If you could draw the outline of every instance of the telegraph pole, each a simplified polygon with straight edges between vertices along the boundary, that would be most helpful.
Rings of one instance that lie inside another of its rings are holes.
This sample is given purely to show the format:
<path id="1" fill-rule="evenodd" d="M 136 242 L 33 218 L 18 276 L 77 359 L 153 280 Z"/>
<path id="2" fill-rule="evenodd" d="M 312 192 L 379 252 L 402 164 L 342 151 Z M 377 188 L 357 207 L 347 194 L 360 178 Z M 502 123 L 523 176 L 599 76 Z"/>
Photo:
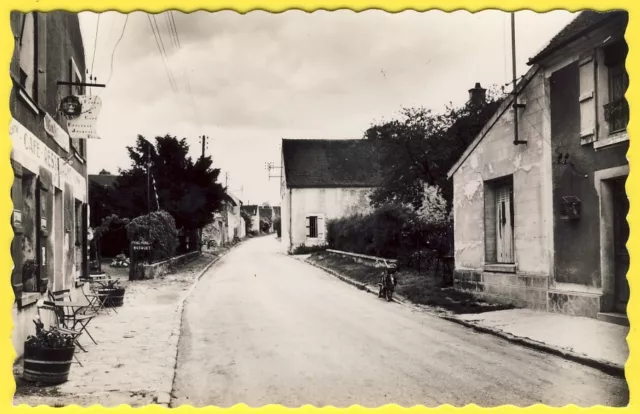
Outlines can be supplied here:
<path id="1" fill-rule="evenodd" d="M 204 158 L 205 156 L 205 152 L 206 148 L 208 148 L 207 140 L 209 137 L 202 135 L 200 138 L 202 146 L 202 153 L 201 157 Z"/>
<path id="2" fill-rule="evenodd" d="M 151 212 L 151 192 L 150 171 L 150 167 L 151 163 L 150 158 L 150 146 L 151 144 L 149 142 L 145 140 L 147 148 L 147 161 L 146 165 L 147 169 L 147 198 L 148 214 L 152 213 Z"/>
<path id="3" fill-rule="evenodd" d="M 229 188 L 228 187 L 228 172 L 225 172 L 225 187 Z"/>

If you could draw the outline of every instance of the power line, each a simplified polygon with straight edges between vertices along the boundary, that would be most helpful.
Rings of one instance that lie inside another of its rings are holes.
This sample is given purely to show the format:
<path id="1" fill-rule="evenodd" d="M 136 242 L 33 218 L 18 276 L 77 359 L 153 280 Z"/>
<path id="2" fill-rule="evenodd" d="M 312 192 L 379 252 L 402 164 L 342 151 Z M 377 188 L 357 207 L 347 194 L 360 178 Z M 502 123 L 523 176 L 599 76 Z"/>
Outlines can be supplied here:
<path id="1" fill-rule="evenodd" d="M 93 54 L 91 69 L 91 74 L 93 77 L 93 72 L 95 60 L 96 53 L 97 47 L 97 43 L 99 30 L 99 26 L 101 14 L 98 14 L 98 18 L 96 28 L 94 43 L 94 47 Z"/>
<path id="2" fill-rule="evenodd" d="M 177 91 L 175 86 L 167 63 L 165 54 L 163 52 L 163 47 L 161 47 L 161 40 L 159 40 L 159 33 L 157 33 L 152 21 L 151 16 L 147 14 L 148 19 L 158 47 L 165 69 L 172 91 L 176 93 Z"/>

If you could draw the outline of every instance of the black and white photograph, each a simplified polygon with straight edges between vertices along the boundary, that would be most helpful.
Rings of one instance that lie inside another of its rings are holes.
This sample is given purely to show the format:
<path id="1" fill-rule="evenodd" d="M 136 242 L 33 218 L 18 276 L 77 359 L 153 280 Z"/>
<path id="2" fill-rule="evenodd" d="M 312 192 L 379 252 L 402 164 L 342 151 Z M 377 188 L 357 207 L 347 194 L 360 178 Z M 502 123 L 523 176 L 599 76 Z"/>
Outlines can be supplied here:
<path id="1" fill-rule="evenodd" d="M 415 11 L 344 11 L 179 11 L 13 11 L 9 17 L 14 46 L 10 65 L 11 215 L 11 274 L 15 393 L 13 405 L 65 407 L 72 405 L 192 407 L 277 404 L 287 407 L 457 406 L 628 406 L 630 397 L 624 368 L 629 356 L 629 265 L 628 132 L 627 11 Z"/>

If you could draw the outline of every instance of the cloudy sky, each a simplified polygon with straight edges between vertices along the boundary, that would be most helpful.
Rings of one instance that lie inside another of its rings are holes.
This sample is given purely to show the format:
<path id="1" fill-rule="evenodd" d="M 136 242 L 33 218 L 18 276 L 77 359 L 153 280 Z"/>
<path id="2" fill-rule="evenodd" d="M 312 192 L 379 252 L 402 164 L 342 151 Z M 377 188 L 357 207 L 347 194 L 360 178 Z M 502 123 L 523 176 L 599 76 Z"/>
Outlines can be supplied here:
<path id="1" fill-rule="evenodd" d="M 188 139 L 194 158 L 201 153 L 200 135 L 210 136 L 207 153 L 229 179 L 228 187 L 246 203 L 279 202 L 278 179 L 268 180 L 265 162 L 271 161 L 280 166 L 279 143 L 282 138 L 360 138 L 372 122 L 393 117 L 401 107 L 424 106 L 439 111 L 446 103 L 463 104 L 468 97 L 468 89 L 478 82 L 485 86 L 506 84 L 511 79 L 509 14 L 498 11 L 486 11 L 474 14 L 464 11 L 449 13 L 435 11 L 420 13 L 412 11 L 390 14 L 380 11 L 353 12 L 349 11 L 307 13 L 295 10 L 276 15 L 258 11 L 242 15 L 229 11 L 218 12 L 172 13 L 178 37 L 174 38 L 168 13 L 151 16 L 140 12 L 127 15 L 113 12 L 98 14 L 80 13 L 87 65 L 100 83 L 107 83 L 107 88 L 94 90 L 102 96 L 103 106 L 98 123 L 99 141 L 89 142 L 90 173 L 96 173 L 104 168 L 114 173 L 130 165 L 125 146 L 134 144 L 137 133 L 149 138 L 167 133 Z M 516 14 L 517 41 L 517 70 L 520 75 L 527 71 L 526 61 L 544 46 L 546 42 L 576 15 L 558 10 L 542 14 L 524 11 Z M 151 24 L 159 29 L 161 44 L 166 52 L 166 68 Z M 172 88 L 167 71 L 176 82 Z"/>

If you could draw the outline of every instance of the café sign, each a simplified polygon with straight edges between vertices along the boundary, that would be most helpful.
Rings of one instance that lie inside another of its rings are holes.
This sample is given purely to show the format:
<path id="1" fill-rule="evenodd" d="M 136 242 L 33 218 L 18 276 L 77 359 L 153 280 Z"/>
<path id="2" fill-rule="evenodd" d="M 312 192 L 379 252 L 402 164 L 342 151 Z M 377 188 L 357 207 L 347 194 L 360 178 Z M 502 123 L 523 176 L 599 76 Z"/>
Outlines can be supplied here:
<path id="1" fill-rule="evenodd" d="M 62 109 L 67 116 L 67 128 L 69 135 L 72 139 L 99 139 L 96 129 L 97 119 L 99 113 L 101 109 L 102 103 L 99 96 L 77 96 L 77 103 L 69 103 L 67 110 Z"/>
<path id="2" fill-rule="evenodd" d="M 44 128 L 47 134 L 63 149 L 69 153 L 69 137 L 65 130 L 48 114 L 46 114 L 44 120 Z"/>

